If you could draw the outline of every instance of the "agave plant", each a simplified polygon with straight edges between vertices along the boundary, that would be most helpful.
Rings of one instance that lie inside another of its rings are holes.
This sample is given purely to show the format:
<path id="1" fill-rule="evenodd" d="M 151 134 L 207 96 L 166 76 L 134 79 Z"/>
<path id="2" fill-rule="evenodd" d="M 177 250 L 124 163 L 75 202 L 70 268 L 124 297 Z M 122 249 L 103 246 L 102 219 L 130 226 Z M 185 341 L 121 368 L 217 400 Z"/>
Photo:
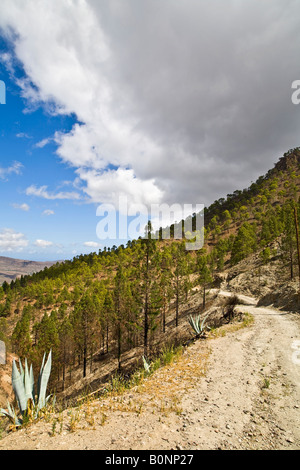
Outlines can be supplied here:
<path id="1" fill-rule="evenodd" d="M 38 379 L 36 394 L 35 393 L 34 381 L 32 365 L 28 368 L 27 358 L 25 361 L 24 369 L 21 360 L 19 360 L 19 370 L 14 359 L 13 361 L 12 372 L 12 384 L 19 410 L 18 414 L 13 406 L 8 403 L 8 410 L 0 409 L 0 416 L 7 416 L 17 428 L 23 424 L 25 418 L 30 416 L 34 419 L 38 417 L 40 410 L 46 406 L 49 400 L 50 395 L 46 397 L 46 393 L 48 382 L 50 376 L 52 363 L 52 352 L 50 351 L 46 362 L 45 363 L 46 354 L 44 354 L 42 363 Z"/>
<path id="2" fill-rule="evenodd" d="M 144 367 L 144 368 L 146 372 L 146 373 L 150 373 L 150 367 L 151 367 L 149 362 L 148 362 L 144 356 L 142 356 Z"/>
<path id="3" fill-rule="evenodd" d="M 196 315 L 195 317 L 190 316 L 188 320 L 190 322 L 189 323 L 195 332 L 197 337 L 204 335 L 205 329 L 210 329 L 205 323 L 208 315 L 207 314 L 201 322 L 201 320 L 200 315 Z"/>

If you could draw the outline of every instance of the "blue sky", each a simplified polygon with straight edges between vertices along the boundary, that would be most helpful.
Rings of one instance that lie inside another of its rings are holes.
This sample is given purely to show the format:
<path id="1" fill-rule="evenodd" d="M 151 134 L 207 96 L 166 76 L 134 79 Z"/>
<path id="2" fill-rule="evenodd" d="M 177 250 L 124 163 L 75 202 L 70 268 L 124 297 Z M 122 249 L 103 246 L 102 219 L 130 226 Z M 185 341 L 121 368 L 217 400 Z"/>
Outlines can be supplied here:
<path id="1" fill-rule="evenodd" d="M 76 121 L 75 115 L 52 116 L 43 106 L 38 106 L 35 110 L 29 109 L 26 99 L 22 98 L 20 88 L 16 83 L 15 77 L 21 78 L 25 76 L 22 66 L 16 68 L 13 75 L 0 63 L 0 78 L 6 84 L 6 105 L 0 105 L 0 206 L 1 215 L 0 230 L 3 234 L 0 238 L 0 255 L 33 260 L 52 260 L 70 258 L 79 254 L 97 250 L 104 245 L 96 237 L 96 204 L 87 204 L 80 190 L 74 189 L 73 184 L 75 178 L 74 169 L 62 162 L 56 154 L 57 145 L 53 141 L 40 149 L 39 144 L 45 139 L 51 138 L 56 131 L 69 132 Z M 53 195 L 53 199 L 27 194 L 28 188 L 33 186 L 37 187 L 47 186 L 47 191 Z M 54 197 L 59 193 L 74 193 L 82 199 L 60 199 Z M 2 51 L 12 52 L 8 44 L 2 38 L 0 45 Z M 19 234 L 17 238 L 6 236 L 5 234 Z M 91 242 L 96 243 L 91 248 Z"/>
<path id="2" fill-rule="evenodd" d="M 105 3 L 94 0 L 69 1 L 60 0 L 0 0 L 0 79 L 6 83 L 6 105 L 0 105 L 0 255 L 37 260 L 57 260 L 119 244 L 118 240 L 100 240 L 97 235 L 97 207 L 104 202 L 119 210 L 120 197 L 127 198 L 128 206 L 135 214 L 141 206 L 149 208 L 152 204 L 207 205 L 239 189 L 245 188 L 271 168 L 288 149 L 299 146 L 300 107 L 292 103 L 292 83 L 300 78 L 299 46 L 300 38 L 298 0 L 247 0 L 240 2 L 233 0 L 162 0 L 111 0 Z"/>

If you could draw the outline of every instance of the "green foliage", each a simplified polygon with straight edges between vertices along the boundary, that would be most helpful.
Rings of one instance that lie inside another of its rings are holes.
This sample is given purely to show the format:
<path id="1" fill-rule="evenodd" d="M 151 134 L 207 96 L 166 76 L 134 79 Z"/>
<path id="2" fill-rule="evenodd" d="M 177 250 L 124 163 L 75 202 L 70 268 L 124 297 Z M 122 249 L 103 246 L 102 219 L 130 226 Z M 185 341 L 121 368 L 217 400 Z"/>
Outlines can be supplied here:
<path id="1" fill-rule="evenodd" d="M 32 342 L 30 332 L 30 328 L 31 316 L 29 310 L 24 308 L 21 319 L 17 323 L 13 332 L 12 337 L 12 343 L 14 346 L 15 350 L 19 356 L 19 357 L 23 358 L 29 355 L 32 347 Z"/>
<path id="2" fill-rule="evenodd" d="M 176 312 L 175 317 L 175 324 L 177 328 L 179 319 L 179 308 L 184 296 L 186 296 L 186 292 L 190 289 L 189 288 L 188 272 L 189 274 L 187 253 L 185 249 L 185 245 L 184 242 L 172 245 L 171 251 L 173 260 L 174 268 L 172 283 L 173 290 L 175 297 Z"/>
<path id="3" fill-rule="evenodd" d="M 11 296 L 7 295 L 6 298 L 5 302 L 2 304 L 0 304 L 0 317 L 6 317 L 10 316 L 11 312 Z"/>
<path id="4" fill-rule="evenodd" d="M 87 372 L 87 364 L 88 358 L 92 351 L 96 341 L 96 337 L 98 317 L 98 312 L 100 308 L 99 299 L 96 294 L 89 291 L 86 291 L 80 300 L 75 306 L 70 318 L 74 334 L 74 338 L 77 352 L 80 354 L 83 360 L 83 377 L 85 377 Z"/>
<path id="5" fill-rule="evenodd" d="M 205 255 L 201 255 L 199 251 L 199 254 L 197 262 L 197 270 L 199 274 L 199 283 L 207 285 L 205 284 L 212 282 L 212 278 L 211 271 L 209 268 L 208 263 L 209 258 Z"/>
<path id="6" fill-rule="evenodd" d="M 271 256 L 271 251 L 269 247 L 266 247 L 260 254 L 261 259 L 263 264 L 265 264 L 270 260 Z"/>
<path id="7" fill-rule="evenodd" d="M 256 235 L 257 233 L 257 229 L 255 224 L 251 224 L 248 222 L 244 222 L 242 226 L 239 228 L 238 233 L 234 241 L 232 249 L 231 258 L 233 264 L 235 264 L 243 259 L 250 254 L 255 251 L 257 244 L 257 239 Z"/>

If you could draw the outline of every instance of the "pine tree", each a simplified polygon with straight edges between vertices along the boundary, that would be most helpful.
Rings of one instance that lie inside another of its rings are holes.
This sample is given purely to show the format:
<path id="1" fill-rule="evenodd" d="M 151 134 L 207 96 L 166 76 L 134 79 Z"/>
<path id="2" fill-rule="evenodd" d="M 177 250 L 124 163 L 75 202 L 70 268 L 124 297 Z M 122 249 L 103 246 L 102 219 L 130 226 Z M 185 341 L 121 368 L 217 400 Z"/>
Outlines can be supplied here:
<path id="1" fill-rule="evenodd" d="M 157 266 L 155 262 L 156 246 L 156 240 L 154 239 L 151 222 L 149 221 L 145 229 L 145 236 L 142 240 L 141 247 L 141 260 L 142 264 L 141 269 L 142 293 L 142 298 L 144 313 L 144 354 L 147 358 L 148 353 L 149 341 L 149 317 L 151 310 L 151 288 L 156 276 L 155 270 Z"/>
<path id="2" fill-rule="evenodd" d="M 186 277 L 188 273 L 188 268 L 186 260 L 186 256 L 185 243 L 181 242 L 173 245 L 173 257 L 174 263 L 173 282 L 173 286 L 175 297 L 175 324 L 177 328 L 179 319 L 179 309 L 182 298 L 185 291 Z"/>
<path id="3" fill-rule="evenodd" d="M 294 221 L 293 206 L 290 202 L 282 208 L 283 225 L 283 236 L 281 240 L 281 247 L 283 259 L 287 259 L 289 264 L 290 278 L 293 279 L 294 277 L 294 259 L 296 247 L 296 235 Z"/>
<path id="4" fill-rule="evenodd" d="M 17 355 L 21 358 L 29 357 L 32 350 L 32 343 L 30 331 L 30 322 L 31 320 L 29 311 L 23 310 L 22 317 L 17 323 L 12 334 L 12 342 L 13 348 Z"/>
<path id="5" fill-rule="evenodd" d="M 199 252 L 197 263 L 197 268 L 199 275 L 199 282 L 202 286 L 203 292 L 203 299 L 202 306 L 204 310 L 206 306 L 206 292 L 207 284 L 211 282 L 212 282 L 212 277 L 211 272 L 208 266 L 207 256 L 206 256 L 205 252 L 203 253 Z"/>
<path id="6" fill-rule="evenodd" d="M 110 352 L 109 351 L 109 327 L 112 322 L 112 319 L 114 311 L 114 305 L 113 298 L 111 292 L 107 289 L 106 291 L 104 303 L 103 308 L 103 312 L 101 317 L 102 329 L 106 339 L 106 353 Z M 103 349 L 104 347 L 104 340 L 103 342 Z"/>
<path id="7" fill-rule="evenodd" d="M 256 228 L 255 224 L 251 224 L 245 221 L 239 229 L 236 237 L 233 244 L 231 256 L 231 260 L 234 264 L 240 261 L 250 254 L 255 250 L 257 245 Z"/>
<path id="8" fill-rule="evenodd" d="M 39 325 L 38 332 L 38 339 L 35 351 L 35 356 L 36 362 L 41 362 L 43 356 L 45 352 L 52 350 L 52 354 L 53 364 L 52 369 L 55 373 L 59 374 L 59 363 L 58 359 L 59 355 L 59 344 L 58 323 L 56 311 L 52 311 L 49 317 L 46 311 Z"/>
<path id="9" fill-rule="evenodd" d="M 124 328 L 125 320 L 128 306 L 127 301 L 128 290 L 127 289 L 126 278 L 123 271 L 122 265 L 118 265 L 117 272 L 114 281 L 114 309 L 115 307 L 114 316 L 114 320 L 117 342 L 117 348 L 118 368 L 119 372 L 121 369 L 122 343 Z"/>
<path id="10" fill-rule="evenodd" d="M 59 335 L 59 362 L 62 368 L 62 372 L 63 390 L 65 389 L 66 371 L 67 366 L 70 365 L 74 346 L 74 340 L 73 342 L 74 334 L 73 329 L 70 320 L 66 316 L 63 320 L 59 327 L 58 333 Z"/>
<path id="11" fill-rule="evenodd" d="M 86 377 L 88 356 L 91 356 L 97 336 L 97 316 L 99 311 L 99 307 L 96 296 L 91 295 L 88 291 L 86 291 L 77 305 L 76 305 L 72 314 L 72 323 L 75 341 L 78 352 L 83 361 L 83 377 Z"/>
<path id="12" fill-rule="evenodd" d="M 171 270 L 172 262 L 172 256 L 169 250 L 166 248 L 162 254 L 160 264 L 161 268 L 160 285 L 161 295 L 161 299 L 162 307 L 161 305 L 162 317 L 162 332 L 165 333 L 166 329 L 166 315 L 167 307 L 171 299 L 173 294 L 172 281 L 172 274 Z"/>

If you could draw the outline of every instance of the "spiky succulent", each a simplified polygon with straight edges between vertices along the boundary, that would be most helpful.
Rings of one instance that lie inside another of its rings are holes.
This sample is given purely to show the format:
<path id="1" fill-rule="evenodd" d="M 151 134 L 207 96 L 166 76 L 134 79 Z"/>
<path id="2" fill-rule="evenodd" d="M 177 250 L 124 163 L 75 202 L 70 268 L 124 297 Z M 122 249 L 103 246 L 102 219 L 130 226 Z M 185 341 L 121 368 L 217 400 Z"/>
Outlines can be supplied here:
<path id="1" fill-rule="evenodd" d="M 143 355 L 142 357 L 145 371 L 148 373 L 150 373 L 150 364 Z"/>
<path id="2" fill-rule="evenodd" d="M 195 332 L 197 336 L 200 336 L 204 334 L 205 330 L 205 329 L 209 329 L 209 328 L 205 323 L 208 315 L 205 316 L 201 322 L 201 317 L 200 315 L 196 315 L 195 317 L 190 316 L 188 320 L 190 322 L 189 323 Z"/>
<path id="3" fill-rule="evenodd" d="M 50 376 L 52 364 L 52 353 L 50 350 L 46 364 L 45 362 L 46 354 L 44 354 L 38 380 L 36 393 L 35 394 L 34 379 L 32 365 L 28 368 L 27 358 L 25 361 L 24 369 L 21 360 L 19 360 L 19 371 L 15 360 L 13 361 L 12 370 L 12 385 L 19 408 L 19 413 L 17 413 L 13 406 L 8 403 L 8 410 L 0 409 L 0 416 L 7 416 L 13 424 L 17 427 L 21 426 L 24 422 L 24 418 L 30 414 L 33 418 L 37 418 L 41 409 L 45 407 L 49 400 L 50 395 L 46 397 L 46 393 L 48 382 Z"/>

